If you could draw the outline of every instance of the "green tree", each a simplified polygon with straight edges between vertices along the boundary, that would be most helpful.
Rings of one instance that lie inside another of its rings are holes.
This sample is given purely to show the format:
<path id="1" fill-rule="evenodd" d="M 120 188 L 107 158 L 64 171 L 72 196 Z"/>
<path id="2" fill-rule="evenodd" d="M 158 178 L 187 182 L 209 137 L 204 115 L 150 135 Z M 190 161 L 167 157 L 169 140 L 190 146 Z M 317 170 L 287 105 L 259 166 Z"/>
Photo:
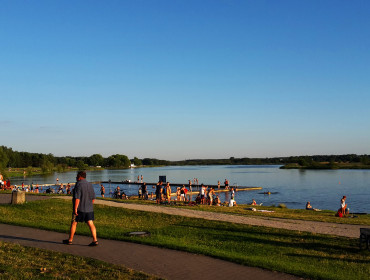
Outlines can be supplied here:
<path id="1" fill-rule="evenodd" d="M 57 167 L 57 172 L 59 172 L 60 173 L 65 171 L 65 165 L 63 164 L 58 164 Z"/>
<path id="2" fill-rule="evenodd" d="M 370 160 L 368 156 L 366 155 L 362 156 L 361 157 L 361 163 L 365 165 L 370 165 Z"/>
<path id="3" fill-rule="evenodd" d="M 123 155 L 118 154 L 110 156 L 106 160 L 106 166 L 108 166 L 116 168 L 127 168 L 130 166 L 131 162 L 126 155 Z"/>
<path id="4" fill-rule="evenodd" d="M 84 161 L 80 160 L 78 160 L 76 164 L 77 167 L 79 171 L 82 171 L 86 169 L 86 165 L 85 165 Z"/>
<path id="5" fill-rule="evenodd" d="M 46 174 L 51 173 L 52 173 L 54 168 L 54 164 L 48 160 L 45 159 L 41 167 L 42 173 Z"/>
<path id="6" fill-rule="evenodd" d="M 9 159 L 3 147 L 0 147 L 0 169 L 5 168 L 7 165 L 9 161 Z"/>
<path id="7" fill-rule="evenodd" d="M 88 159 L 88 164 L 91 166 L 102 166 L 104 163 L 104 159 L 102 155 L 98 154 L 95 154 L 91 156 Z"/>
<path id="8" fill-rule="evenodd" d="M 28 166 L 26 172 L 26 176 L 32 176 L 33 174 L 33 170 L 32 166 Z"/>
<path id="9" fill-rule="evenodd" d="M 135 166 L 141 166 L 142 165 L 142 161 L 136 157 L 134 157 L 133 162 Z"/>

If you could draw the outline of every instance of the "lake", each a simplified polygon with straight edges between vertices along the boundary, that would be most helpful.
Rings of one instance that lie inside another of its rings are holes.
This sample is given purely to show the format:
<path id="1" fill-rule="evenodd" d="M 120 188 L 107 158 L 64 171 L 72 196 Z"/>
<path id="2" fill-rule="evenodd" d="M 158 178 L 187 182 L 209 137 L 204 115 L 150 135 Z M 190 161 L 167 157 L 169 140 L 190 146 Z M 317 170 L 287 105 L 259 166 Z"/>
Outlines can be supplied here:
<path id="1" fill-rule="evenodd" d="M 338 210 L 340 200 L 343 195 L 347 195 L 347 202 L 350 212 L 363 212 L 370 213 L 370 170 L 292 170 L 279 169 L 280 166 L 261 166 L 239 165 L 237 166 L 182 166 L 142 168 L 119 170 L 113 170 L 91 171 L 87 172 L 87 180 L 92 181 L 115 181 L 120 182 L 126 180 L 136 181 L 138 176 L 143 175 L 144 181 L 153 183 L 158 181 L 159 176 L 165 175 L 168 182 L 179 183 L 187 183 L 189 179 L 198 178 L 200 184 L 217 185 L 218 180 L 223 184 L 224 180 L 228 178 L 230 185 L 241 186 L 260 186 L 264 190 L 250 191 L 241 191 L 236 193 L 236 202 L 241 204 L 250 203 L 252 199 L 267 206 L 283 204 L 292 209 L 303 209 L 308 200 L 314 208 L 333 210 Z M 21 185 L 23 180 L 27 185 L 31 182 L 42 184 L 55 183 L 57 177 L 61 183 L 75 182 L 76 172 L 67 172 L 65 173 L 56 173 L 46 176 L 35 176 L 28 178 L 12 178 L 12 184 Z M 119 185 L 129 195 L 137 195 L 138 186 L 132 185 Z M 117 185 L 105 184 L 106 192 L 112 191 Z M 228 199 L 227 194 L 223 193 L 219 195 L 222 202 Z M 99 186 L 94 185 L 97 194 L 100 195 Z M 271 196 L 262 194 L 267 191 L 272 192 Z M 149 185 L 148 192 L 154 191 Z"/>

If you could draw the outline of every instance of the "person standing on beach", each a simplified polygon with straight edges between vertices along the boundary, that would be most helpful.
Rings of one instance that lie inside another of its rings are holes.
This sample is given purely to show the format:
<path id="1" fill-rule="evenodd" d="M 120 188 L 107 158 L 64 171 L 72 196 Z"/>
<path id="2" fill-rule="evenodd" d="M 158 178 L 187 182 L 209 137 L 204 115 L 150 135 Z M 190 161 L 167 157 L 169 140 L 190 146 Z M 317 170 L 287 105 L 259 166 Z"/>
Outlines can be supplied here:
<path id="1" fill-rule="evenodd" d="M 69 239 L 63 240 L 63 244 L 72 245 L 73 240 L 76 229 L 79 222 L 84 222 L 88 225 L 92 235 L 93 241 L 87 246 L 97 246 L 98 244 L 96 229 L 94 223 L 93 224 L 94 216 L 93 206 L 96 196 L 92 184 L 86 180 L 86 171 L 78 171 L 76 179 L 77 181 L 73 190 L 73 209 L 71 225 L 70 230 Z"/>
<path id="2" fill-rule="evenodd" d="M 144 182 L 141 187 L 142 189 L 142 196 L 144 200 L 147 200 L 148 199 L 147 186 L 145 182 Z"/>
<path id="3" fill-rule="evenodd" d="M 346 196 L 343 196 L 340 203 L 342 215 L 344 216 L 346 211 L 347 206 L 346 201 Z"/>
<path id="4" fill-rule="evenodd" d="M 162 192 L 162 183 L 163 182 L 159 181 L 156 186 L 156 203 L 159 204 L 160 204 L 162 199 L 161 200 Z"/>
<path id="5" fill-rule="evenodd" d="M 169 203 L 170 203 L 171 197 L 171 189 L 170 184 L 171 183 L 167 182 L 166 189 L 166 198 L 168 202 Z"/>
<path id="6" fill-rule="evenodd" d="M 100 188 L 101 193 L 101 197 L 104 198 L 105 192 L 105 188 L 101 183 L 101 190 Z"/>
<path id="7" fill-rule="evenodd" d="M 205 198 L 205 187 L 202 183 L 201 185 L 200 193 L 201 203 L 202 204 L 204 204 Z"/>
<path id="8" fill-rule="evenodd" d="M 226 178 L 224 183 L 225 185 L 225 189 L 229 189 L 229 182 Z"/>

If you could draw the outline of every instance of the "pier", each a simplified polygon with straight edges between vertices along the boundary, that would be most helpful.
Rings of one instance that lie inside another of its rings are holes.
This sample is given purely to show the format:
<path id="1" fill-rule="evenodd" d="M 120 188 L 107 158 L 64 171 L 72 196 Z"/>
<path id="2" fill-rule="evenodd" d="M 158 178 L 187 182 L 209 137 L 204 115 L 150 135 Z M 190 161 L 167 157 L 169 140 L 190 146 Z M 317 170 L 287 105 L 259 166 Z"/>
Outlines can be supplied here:
<path id="1" fill-rule="evenodd" d="M 109 184 L 118 185 L 116 184 L 133 185 L 140 186 L 144 183 L 138 182 L 134 182 L 120 181 L 122 182 L 114 181 L 104 181 L 100 182 L 94 182 L 94 184 Z M 230 184 L 229 188 L 234 187 L 239 191 L 244 191 L 259 190 L 263 189 L 262 187 L 250 186 L 231 186 Z M 215 191 L 220 192 L 228 192 L 229 190 L 230 189 L 225 189 L 224 185 L 221 185 L 219 190 L 218 185 L 214 185 L 204 184 L 203 185 L 210 188 L 214 188 Z M 188 188 L 189 188 L 189 184 L 188 183 L 184 184 L 176 183 L 170 183 L 171 188 L 172 187 L 180 187 L 184 186 Z M 158 184 L 156 183 L 147 183 L 145 182 L 147 186 L 155 186 Z M 201 185 L 193 185 L 192 183 L 192 188 L 195 189 L 200 188 Z M 163 186 L 165 186 L 166 182 L 163 182 Z"/>

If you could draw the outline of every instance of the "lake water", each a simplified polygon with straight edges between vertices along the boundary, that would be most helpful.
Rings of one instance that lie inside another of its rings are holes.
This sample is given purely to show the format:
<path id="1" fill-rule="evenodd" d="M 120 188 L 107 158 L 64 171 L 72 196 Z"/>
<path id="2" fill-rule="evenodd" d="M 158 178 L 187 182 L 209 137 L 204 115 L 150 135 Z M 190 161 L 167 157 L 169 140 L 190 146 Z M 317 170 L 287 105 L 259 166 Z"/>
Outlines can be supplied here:
<path id="1" fill-rule="evenodd" d="M 343 195 L 347 195 L 347 202 L 350 212 L 363 212 L 370 213 L 370 170 L 289 170 L 279 169 L 279 166 L 243 166 L 193 166 L 142 168 L 119 170 L 108 170 L 87 172 L 88 181 L 116 181 L 120 182 L 126 180 L 136 181 L 138 175 L 143 175 L 144 181 L 152 183 L 158 181 L 159 176 L 165 175 L 168 182 L 179 183 L 187 183 L 189 179 L 198 178 L 200 184 L 217 185 L 218 180 L 223 184 L 224 180 L 228 178 L 230 185 L 243 186 L 260 186 L 264 190 L 250 191 L 241 191 L 236 193 L 236 202 L 242 204 L 249 203 L 253 199 L 264 205 L 277 205 L 281 203 L 292 209 L 303 209 L 308 200 L 314 208 L 338 210 L 340 199 Z M 32 182 L 41 184 L 48 183 L 55 183 L 57 177 L 61 183 L 75 182 L 76 172 L 68 172 L 46 176 L 36 176 L 24 179 L 25 184 Z M 119 185 L 129 195 L 137 195 L 138 186 L 132 185 Z M 13 178 L 12 184 L 22 184 L 23 178 Z M 107 193 L 118 185 L 105 184 Z M 228 193 L 220 194 L 221 201 L 227 200 Z M 94 185 L 97 194 L 100 194 L 98 185 Z M 267 191 L 272 192 L 270 196 L 261 193 Z M 149 185 L 148 192 L 154 191 Z"/>

